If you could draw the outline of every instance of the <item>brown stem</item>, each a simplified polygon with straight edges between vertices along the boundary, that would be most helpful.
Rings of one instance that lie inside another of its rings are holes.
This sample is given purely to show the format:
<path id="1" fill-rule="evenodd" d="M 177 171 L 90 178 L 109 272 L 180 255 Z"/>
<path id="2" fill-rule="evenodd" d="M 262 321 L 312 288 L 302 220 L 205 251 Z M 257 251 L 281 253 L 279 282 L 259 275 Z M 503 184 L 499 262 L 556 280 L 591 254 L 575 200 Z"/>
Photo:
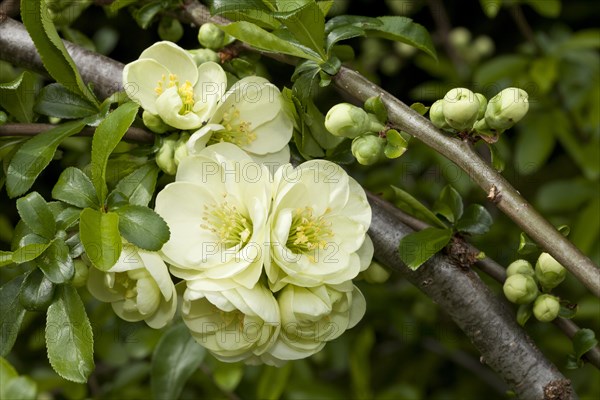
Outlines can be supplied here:
<path id="1" fill-rule="evenodd" d="M 0 125 L 0 137 L 27 136 L 34 136 L 53 128 L 56 125 L 46 124 L 39 124 L 35 123 L 29 124 L 11 123 L 9 124 Z M 123 137 L 126 142 L 137 143 L 150 144 L 154 143 L 155 135 L 142 129 L 134 127 L 130 127 Z M 90 127 L 83 127 L 85 128 L 75 136 L 93 137 L 96 128 Z"/>

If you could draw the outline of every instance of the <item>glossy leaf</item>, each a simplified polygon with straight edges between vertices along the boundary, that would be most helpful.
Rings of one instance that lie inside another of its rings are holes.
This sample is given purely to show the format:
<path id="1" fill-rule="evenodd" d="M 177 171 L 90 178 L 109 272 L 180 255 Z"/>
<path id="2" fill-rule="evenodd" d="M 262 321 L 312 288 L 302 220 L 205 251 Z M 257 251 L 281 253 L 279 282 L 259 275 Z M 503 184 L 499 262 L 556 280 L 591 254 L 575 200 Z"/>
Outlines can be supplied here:
<path id="1" fill-rule="evenodd" d="M 412 233 L 406 236 L 400 241 L 399 250 L 399 254 L 401 259 L 409 269 L 415 270 L 418 268 L 435 254 L 446 246 L 452 237 L 452 229 L 442 229 L 431 227 Z"/>
<path id="2" fill-rule="evenodd" d="M 34 269 L 25 277 L 19 293 L 19 301 L 24 308 L 31 311 L 40 311 L 44 310 L 49 306 L 53 299 L 55 287 L 51 281 L 46 277 L 42 271 L 38 269 Z"/>
<path id="3" fill-rule="evenodd" d="M 182 323 L 173 326 L 165 332 L 156 346 L 152 359 L 151 381 L 152 397 L 157 400 L 164 400 L 178 399 L 186 382 L 194 372 L 201 364 L 207 351 L 193 339 L 186 325 Z"/>
<path id="4" fill-rule="evenodd" d="M 52 213 L 46 202 L 38 192 L 33 192 L 17 200 L 16 205 L 19 215 L 26 225 L 30 228 L 32 232 L 41 236 L 47 239 L 52 239 L 56 232 L 56 224 Z"/>
<path id="5" fill-rule="evenodd" d="M 109 156 L 120 141 L 133 122 L 138 111 L 139 107 L 136 103 L 130 102 L 121 105 L 104 119 L 97 128 L 94 134 L 92 142 L 91 178 L 101 204 L 103 204 L 106 197 L 106 168 Z"/>
<path id="6" fill-rule="evenodd" d="M 44 274 L 52 283 L 61 284 L 68 282 L 73 278 L 75 271 L 69 248 L 62 239 L 56 238 L 50 245 L 43 255 L 38 259 L 37 264 Z"/>
<path id="7" fill-rule="evenodd" d="M 90 208 L 86 208 L 81 212 L 80 219 L 80 238 L 88 257 L 97 268 L 103 271 L 110 269 L 116 262 L 121 254 L 122 246 L 122 240 L 119 231 L 119 215 L 113 212 L 104 213 Z"/>
<path id="8" fill-rule="evenodd" d="M 320 62 L 321 60 L 310 53 L 267 31 L 254 24 L 244 21 L 235 22 L 225 26 L 219 26 L 222 30 L 239 40 L 249 44 L 257 49 L 269 52 L 281 53 Z"/>
<path id="9" fill-rule="evenodd" d="M 139 26 L 143 29 L 147 29 L 152 23 L 159 12 L 163 10 L 163 6 L 160 1 L 153 1 L 143 5 L 134 12 L 133 11 L 132 15 Z"/>
<path id="10" fill-rule="evenodd" d="M 456 230 L 460 232 L 472 234 L 483 234 L 489 231 L 489 229 L 493 222 L 492 218 L 488 211 L 481 205 L 477 204 L 473 204 L 466 208 L 463 216 L 459 219 L 455 225 Z"/>
<path id="11" fill-rule="evenodd" d="M 326 58 L 324 51 L 325 41 L 325 23 L 324 16 L 316 2 L 310 1 L 293 10 L 285 10 L 288 12 L 278 12 L 274 13 L 275 18 L 282 22 L 299 43 L 313 50 L 319 54 L 324 62 Z"/>
<path id="12" fill-rule="evenodd" d="M 45 242 L 43 243 L 30 243 L 18 248 L 13 252 L 12 259 L 13 262 L 19 264 L 31 261 L 37 258 L 45 252 L 52 242 Z"/>
<path id="13" fill-rule="evenodd" d="M 368 112 L 374 114 L 381 123 L 385 124 L 388 119 L 388 114 L 387 109 L 380 96 L 374 96 L 367 99 L 364 104 L 364 109 Z"/>
<path id="14" fill-rule="evenodd" d="M 453 223 L 459 220 L 463 214 L 463 203 L 461 195 L 451 185 L 446 185 L 441 192 L 433 207 L 433 211 L 445 217 L 449 221 Z"/>
<path id="15" fill-rule="evenodd" d="M 33 107 L 36 90 L 36 78 L 31 72 L 25 71 L 21 75 L 11 82 L 0 84 L 0 106 L 6 110 L 10 114 L 15 117 L 18 122 L 25 123 L 31 123 L 34 119 Z"/>
<path id="16" fill-rule="evenodd" d="M 492 165 L 496 171 L 501 172 L 505 169 L 505 164 L 506 164 L 500 153 L 500 152 L 496 146 L 492 144 L 488 144 L 488 146 L 490 153 L 491 161 Z"/>
<path id="17" fill-rule="evenodd" d="M 574 335 L 572 339 L 573 343 L 573 347 L 574 353 L 577 358 L 581 358 L 586 352 L 590 350 L 598 344 L 594 331 L 587 329 L 581 329 Z"/>
<path id="18" fill-rule="evenodd" d="M 0 250 L 0 267 L 12 264 L 12 258 L 13 252 L 9 251 L 4 251 Z"/>
<path id="19" fill-rule="evenodd" d="M 170 232 L 166 223 L 156 212 L 146 206 L 127 205 L 114 210 L 119 217 L 119 230 L 124 238 L 131 243 L 143 249 L 151 251 L 157 251 L 161 249 L 163 244 L 167 242 L 170 236 Z"/>
<path id="20" fill-rule="evenodd" d="M 2 390 L 2 399 L 36 400 L 37 396 L 37 383 L 31 378 L 27 376 L 19 376 L 7 382 L 2 382 L 5 386 Z"/>
<path id="21" fill-rule="evenodd" d="M 533 253 L 537 251 L 538 251 L 538 249 L 537 244 L 533 241 L 523 232 L 520 235 L 520 239 L 519 246 L 517 252 L 521 255 L 525 255 Z"/>
<path id="22" fill-rule="evenodd" d="M 421 25 L 414 22 L 409 18 L 401 16 L 384 16 L 376 18 L 383 23 L 374 27 L 370 27 L 367 31 L 367 36 L 380 37 L 405 43 L 414 47 L 437 59 L 436 51 L 430 36 L 426 28 Z"/>
<path id="23" fill-rule="evenodd" d="M 19 301 L 19 291 L 25 276 L 21 275 L 4 284 L 0 288 L 0 356 L 4 357 L 10 352 L 16 340 L 23 318 L 25 314 L 25 310 Z"/>
<path id="24" fill-rule="evenodd" d="M 37 113 L 49 116 L 67 119 L 83 118 L 98 113 L 98 107 L 90 102 L 84 97 L 69 90 L 60 84 L 55 83 L 47 86 L 42 89 L 37 97 L 34 109 Z"/>
<path id="25" fill-rule="evenodd" d="M 334 45 L 341 41 L 349 39 L 356 37 L 361 37 L 366 35 L 366 31 L 358 26 L 350 25 L 343 25 L 333 30 L 327 35 L 326 42 L 326 52 L 330 53 Z"/>
<path id="26" fill-rule="evenodd" d="M 116 185 L 115 190 L 123 194 L 132 205 L 147 206 L 153 196 L 157 178 L 158 176 L 158 167 L 153 163 L 149 163 L 142 166 L 120 180 Z"/>
<path id="27" fill-rule="evenodd" d="M 62 285 L 57 288 L 56 299 L 48 308 L 45 334 L 48 358 L 53 369 L 63 378 L 74 382 L 85 383 L 94 368 L 93 349 L 93 332 L 84 305 L 74 287 L 67 285 Z"/>
<path id="28" fill-rule="evenodd" d="M 256 398 L 267 400 L 276 400 L 280 398 L 286 387 L 291 374 L 292 364 L 287 362 L 283 367 L 264 366 L 262 372 L 257 384 L 257 389 Z"/>
<path id="29" fill-rule="evenodd" d="M 90 178 L 84 172 L 77 168 L 73 167 L 67 167 L 61 174 L 57 182 L 52 191 L 53 198 L 80 208 L 84 208 L 88 207 L 95 208 L 99 208 L 98 196 Z"/>
<path id="30" fill-rule="evenodd" d="M 531 317 L 533 314 L 533 303 L 528 303 L 530 304 L 524 304 L 520 305 L 517 311 L 517 314 L 516 319 L 520 326 L 524 326 Z"/>
<path id="31" fill-rule="evenodd" d="M 11 198 L 21 195 L 30 189 L 35 180 L 51 161 L 59 144 L 66 138 L 80 132 L 87 123 L 83 120 L 78 120 L 59 125 L 30 139 L 22 145 L 12 158 L 8 167 L 6 186 L 7 192 Z"/>
<path id="32" fill-rule="evenodd" d="M 395 194 L 394 202 L 397 207 L 418 218 L 430 224 L 435 225 L 443 229 L 448 227 L 432 212 L 414 197 L 407 192 L 395 186 L 391 186 Z"/>
<path id="33" fill-rule="evenodd" d="M 48 3 L 44 0 L 21 0 L 21 15 L 23 23 L 27 29 L 40 55 L 45 68 L 52 77 L 68 89 L 83 96 L 97 106 L 98 102 L 91 90 L 84 83 L 71 57 L 67 51 L 53 23 L 52 18 L 49 18 Z"/>
<path id="34" fill-rule="evenodd" d="M 268 8 L 263 2 L 252 0 L 242 0 L 233 2 L 230 0 L 213 0 L 211 10 L 213 15 L 221 15 L 233 21 L 239 21 L 241 20 L 253 23 L 264 28 L 272 29 L 276 29 L 282 24 L 274 18 L 272 13 L 273 9 Z"/>

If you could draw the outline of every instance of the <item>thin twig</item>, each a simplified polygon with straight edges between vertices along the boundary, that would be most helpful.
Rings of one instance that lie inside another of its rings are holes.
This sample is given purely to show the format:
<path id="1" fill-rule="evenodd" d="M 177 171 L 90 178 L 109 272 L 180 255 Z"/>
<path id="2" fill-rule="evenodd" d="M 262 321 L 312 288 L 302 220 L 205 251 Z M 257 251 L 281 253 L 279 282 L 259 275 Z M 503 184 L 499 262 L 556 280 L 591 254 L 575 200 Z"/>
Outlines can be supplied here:
<path id="1" fill-rule="evenodd" d="M 10 123 L 8 124 L 0 125 L 0 137 L 27 136 L 35 136 L 40 133 L 44 132 L 55 127 L 56 125 L 31 123 L 32 124 Z M 152 144 L 157 136 L 140 128 L 130 127 L 123 137 L 123 140 L 133 143 Z M 92 137 L 96 129 L 92 127 L 85 127 L 76 136 Z"/>
<path id="2" fill-rule="evenodd" d="M 439 42 L 443 47 L 446 53 L 452 62 L 455 68 L 460 72 L 464 67 L 464 63 L 449 39 L 450 38 L 451 26 L 445 6 L 441 0 L 428 0 L 428 5 L 432 16 L 437 27 L 436 36 Z"/>

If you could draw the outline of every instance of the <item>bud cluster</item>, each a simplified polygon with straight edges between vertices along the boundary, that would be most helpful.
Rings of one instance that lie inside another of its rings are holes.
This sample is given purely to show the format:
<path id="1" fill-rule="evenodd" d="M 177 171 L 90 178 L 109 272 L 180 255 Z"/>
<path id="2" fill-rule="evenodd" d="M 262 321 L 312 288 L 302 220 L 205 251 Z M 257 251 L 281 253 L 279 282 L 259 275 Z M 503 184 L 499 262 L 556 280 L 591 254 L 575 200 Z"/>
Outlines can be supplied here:
<path id="1" fill-rule="evenodd" d="M 470 133 L 477 136 L 497 136 L 517 123 L 525 116 L 529 109 L 528 94 L 524 90 L 517 88 L 506 88 L 488 101 L 482 93 L 475 93 L 465 88 L 454 88 L 447 92 L 443 99 L 437 100 L 431 107 L 429 111 L 430 119 L 435 126 L 446 131 L 453 132 Z"/>
<path id="2" fill-rule="evenodd" d="M 520 259 L 515 261 L 508 266 L 506 271 L 507 277 L 503 287 L 503 291 L 507 299 L 513 303 L 521 305 L 521 307 L 531 307 L 529 313 L 534 315 L 540 321 L 545 322 L 549 322 L 553 320 L 559 315 L 560 307 L 560 298 L 547 293 L 552 289 L 559 285 L 566 277 L 566 269 L 555 260 L 552 256 L 547 253 L 542 253 L 539 257 L 534 268 L 528 261 Z"/>
<path id="3" fill-rule="evenodd" d="M 399 132 L 386 126 L 387 118 L 387 111 L 380 97 L 374 97 L 366 100 L 364 108 L 358 107 L 348 103 L 341 103 L 334 106 L 330 109 L 325 118 L 325 127 L 332 135 L 352 139 L 351 152 L 358 162 L 363 165 L 372 165 L 381 160 L 397 158 L 405 152 L 407 147 L 407 141 Z"/>
<path id="4" fill-rule="evenodd" d="M 456 27 L 449 33 L 449 41 L 460 57 L 469 63 L 474 64 L 478 63 L 481 59 L 492 55 L 495 49 L 494 43 L 490 37 L 485 35 L 481 35 L 473 38 L 470 31 L 463 27 Z"/>

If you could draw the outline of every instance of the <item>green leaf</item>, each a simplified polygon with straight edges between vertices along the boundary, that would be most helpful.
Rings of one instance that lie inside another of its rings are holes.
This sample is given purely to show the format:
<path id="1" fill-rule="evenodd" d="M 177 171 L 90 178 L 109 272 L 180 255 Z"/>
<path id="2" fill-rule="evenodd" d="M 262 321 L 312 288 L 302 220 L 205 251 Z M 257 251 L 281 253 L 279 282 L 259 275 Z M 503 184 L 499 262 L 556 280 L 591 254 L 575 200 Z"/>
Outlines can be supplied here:
<path id="1" fill-rule="evenodd" d="M 495 145 L 491 144 L 487 144 L 490 152 L 491 160 L 492 165 L 496 171 L 501 172 L 505 169 L 505 162 L 501 155 L 499 150 Z"/>
<path id="2" fill-rule="evenodd" d="M 115 210 L 119 217 L 119 229 L 122 235 L 126 240 L 140 248 L 151 251 L 157 251 L 161 249 L 163 244 L 167 242 L 170 236 L 170 232 L 167 224 L 157 213 L 148 207 L 135 205 L 126 205 Z"/>
<path id="3" fill-rule="evenodd" d="M 24 308 L 31 311 L 41 311 L 46 309 L 52 301 L 54 295 L 55 287 L 51 281 L 46 277 L 42 271 L 38 269 L 34 269 L 26 276 L 21 287 L 19 295 L 19 301 Z"/>
<path id="4" fill-rule="evenodd" d="M 68 282 L 73 278 L 75 272 L 74 268 L 73 261 L 70 255 L 70 251 L 64 240 L 58 238 L 53 241 L 45 252 L 38 260 L 38 265 L 44 274 L 52 283 L 61 284 Z"/>
<path id="5" fill-rule="evenodd" d="M 551 18 L 555 18 L 559 16 L 561 12 L 561 0 L 523 0 L 523 2 L 528 4 L 539 14 L 545 17 Z"/>
<path id="6" fill-rule="evenodd" d="M 230 0 L 214 0 L 211 7 L 212 15 L 221 15 L 233 21 L 239 21 L 241 20 L 253 23 L 264 28 L 273 29 L 279 28 L 280 24 L 277 20 L 273 18 L 272 9 L 268 8 L 263 2 L 252 0 L 242 0 L 233 2 Z"/>
<path id="7" fill-rule="evenodd" d="M 204 348 L 197 343 L 191 336 L 189 330 L 185 324 L 180 323 L 173 326 L 166 331 L 159 341 L 152 356 L 151 384 L 152 392 L 152 397 L 157 400 L 169 400 L 179 398 L 185 383 L 201 364 L 204 358 L 206 352 Z"/>
<path id="8" fill-rule="evenodd" d="M 18 248 L 18 249 L 13 252 L 12 261 L 15 263 L 19 264 L 31 261 L 37 258 L 45 252 L 52 242 L 47 242 L 43 243 L 30 243 Z"/>
<path id="9" fill-rule="evenodd" d="M 316 62 L 322 62 L 319 58 L 310 53 L 271 33 L 250 22 L 240 21 L 219 27 L 225 32 L 239 40 L 249 44 L 259 50 L 270 52 L 281 53 L 315 61 Z"/>
<path id="10" fill-rule="evenodd" d="M 325 40 L 325 23 L 324 16 L 316 2 L 310 1 L 293 10 L 285 10 L 288 12 L 278 12 L 274 13 L 275 18 L 282 22 L 299 43 L 313 50 L 318 53 L 323 61 L 327 58 L 324 52 Z"/>
<path id="11" fill-rule="evenodd" d="M 2 382 L 6 386 L 2 389 L 3 399 L 35 400 L 37 397 L 37 383 L 29 377 L 25 376 L 20 376 L 12 379 L 8 382 Z"/>
<path id="12" fill-rule="evenodd" d="M 463 214 L 463 203 L 461 195 L 450 185 L 446 185 L 442 190 L 433 207 L 434 212 L 443 216 L 452 223 L 454 223 L 460 219 Z"/>
<path id="13" fill-rule="evenodd" d="M 10 363 L 4 358 L 0 356 L 0 382 L 3 385 L 0 385 L 0 399 L 6 399 L 7 397 L 5 394 L 6 388 L 9 382 L 14 379 L 18 377 L 18 373 Z M 17 399 L 20 397 L 16 397 Z"/>
<path id="14" fill-rule="evenodd" d="M 263 366 L 262 372 L 257 383 L 257 387 L 256 398 L 263 400 L 276 400 L 280 398 L 284 391 L 288 383 L 291 373 L 292 367 L 292 363 L 287 363 L 281 367 L 266 366 L 268 365 Z"/>
<path id="15" fill-rule="evenodd" d="M 369 399 L 373 398 L 371 387 L 371 367 L 370 359 L 371 353 L 375 344 L 375 335 L 372 327 L 366 327 L 361 331 L 352 344 L 352 351 L 349 357 L 350 370 L 352 382 L 352 391 L 358 399 Z"/>
<path id="16" fill-rule="evenodd" d="M 333 149 L 346 139 L 345 138 L 332 135 L 324 126 L 325 117 L 311 99 L 309 97 L 305 102 L 306 109 L 304 116 L 303 121 L 310 132 L 310 134 L 316 141 L 320 147 L 326 150 Z"/>
<path id="17" fill-rule="evenodd" d="M 356 37 L 366 36 L 366 31 L 358 26 L 350 25 L 343 25 L 333 30 L 327 35 L 326 42 L 326 50 L 329 55 L 334 45 L 341 41 Z"/>
<path id="18" fill-rule="evenodd" d="M 91 178 L 99 198 L 100 204 L 104 204 L 107 192 L 106 181 L 106 168 L 109 156 L 120 141 L 133 122 L 140 106 L 132 102 L 128 102 L 121 105 L 104 119 L 97 128 L 94 134 L 92 142 L 91 167 Z"/>
<path id="19" fill-rule="evenodd" d="M 63 230 L 65 231 L 74 226 L 78 222 L 81 209 L 73 207 L 61 202 L 50 202 L 49 206 L 54 216 L 57 226 L 57 230 Z"/>
<path id="20" fill-rule="evenodd" d="M 528 303 L 530 304 L 524 304 L 520 305 L 517 311 L 517 315 L 516 317 L 517 321 L 520 326 L 524 326 L 531 317 L 533 314 L 533 303 Z"/>
<path id="21" fill-rule="evenodd" d="M 87 99 L 69 90 L 60 84 L 54 83 L 43 88 L 37 98 L 34 109 L 37 113 L 49 116 L 67 119 L 81 118 L 93 115 L 98 112 L 98 107 L 94 104 L 90 103 Z"/>
<path id="22" fill-rule="evenodd" d="M 579 359 L 587 352 L 599 344 L 593 331 L 589 329 L 581 329 L 576 332 L 572 339 L 573 343 L 573 348 L 575 356 Z"/>
<path id="23" fill-rule="evenodd" d="M 391 186 L 395 194 L 394 202 L 397 207 L 418 218 L 430 224 L 435 225 L 443 229 L 447 228 L 446 224 L 439 219 L 436 215 L 415 198 L 407 192 L 395 186 Z"/>
<path id="24" fill-rule="evenodd" d="M 52 213 L 46 202 L 38 192 L 33 192 L 17 200 L 16 205 L 19 215 L 26 225 L 35 233 L 47 239 L 53 239 L 56 232 L 56 224 Z"/>
<path id="25" fill-rule="evenodd" d="M 57 182 L 52 191 L 52 197 L 56 199 L 80 208 L 98 208 L 100 205 L 98 201 L 98 196 L 90 178 L 84 172 L 77 168 L 73 167 L 67 167 L 61 174 Z"/>
<path id="26" fill-rule="evenodd" d="M 31 123 L 34 119 L 33 107 L 36 90 L 36 77 L 31 73 L 25 70 L 21 75 L 11 82 L 0 84 L 0 106 L 22 123 Z"/>
<path id="27" fill-rule="evenodd" d="M 115 190 L 121 193 L 128 199 L 130 204 L 134 205 L 147 206 L 153 195 L 159 170 L 155 163 L 149 163 L 142 166 L 120 180 L 116 185 Z"/>
<path id="28" fill-rule="evenodd" d="M 22 145 L 12 158 L 8 167 L 6 185 L 7 192 L 11 198 L 22 195 L 31 188 L 35 180 L 52 159 L 58 146 L 64 139 L 81 131 L 86 124 L 85 120 L 78 120 L 59 125 L 30 139 Z"/>
<path id="29" fill-rule="evenodd" d="M 555 148 L 556 140 L 553 132 L 552 121 L 541 113 L 534 113 L 518 125 L 517 141 L 515 147 L 515 154 L 514 163 L 517 170 L 521 175 L 529 175 L 534 173 L 544 166 Z"/>
<path id="30" fill-rule="evenodd" d="M 74 287 L 67 285 L 62 285 L 57 288 L 57 295 L 55 301 L 48 307 L 45 335 L 49 361 L 54 370 L 63 378 L 73 382 L 86 383 L 89 376 L 94 369 L 93 348 L 93 332 L 84 305 Z"/>
<path id="31" fill-rule="evenodd" d="M 12 260 L 13 252 L 9 251 L 4 251 L 0 250 L 0 267 L 12 264 L 13 262 Z"/>
<path id="32" fill-rule="evenodd" d="M 435 254 L 446 246 L 452 237 L 452 230 L 431 227 L 412 233 L 406 236 L 400 241 L 399 250 L 399 254 L 401 259 L 410 269 L 415 270 L 418 268 Z"/>
<path id="33" fill-rule="evenodd" d="M 34 43 L 40 55 L 45 68 L 54 79 L 65 87 L 73 92 L 81 95 L 95 105 L 99 104 L 96 98 L 89 88 L 84 83 L 71 57 L 67 51 L 49 15 L 48 6 L 47 2 L 43 0 L 21 0 L 21 14 L 22 20 Z"/>
<path id="34" fill-rule="evenodd" d="M 25 310 L 19 301 L 18 296 L 24 277 L 25 276 L 21 275 L 4 284 L 0 288 L 0 356 L 4 357 L 10 352 L 16 340 L 23 318 L 25 314 Z"/>
<path id="35" fill-rule="evenodd" d="M 409 18 L 401 16 L 384 16 L 376 18 L 383 23 L 378 26 L 368 28 L 367 32 L 367 36 L 372 37 L 382 37 L 388 39 L 405 43 L 414 47 L 424 52 L 433 58 L 437 59 L 436 51 L 430 36 L 426 28 L 421 25 L 414 22 Z"/>
<path id="36" fill-rule="evenodd" d="M 382 26 L 383 22 L 379 19 L 370 17 L 359 16 L 349 15 L 341 15 L 332 18 L 328 20 L 325 26 L 326 35 L 341 27 L 349 25 L 364 29 L 373 29 Z"/>
<path id="37" fill-rule="evenodd" d="M 537 251 L 538 251 L 538 249 L 537 244 L 533 241 L 523 232 L 521 232 L 520 237 L 520 241 L 519 246 L 517 252 L 521 255 L 525 255 L 533 253 Z"/>
<path id="38" fill-rule="evenodd" d="M 154 19 L 163 8 L 163 6 L 160 1 L 152 1 L 142 6 L 138 9 L 133 12 L 132 15 L 139 26 L 143 29 L 147 29 L 152 23 Z"/>
<path id="39" fill-rule="evenodd" d="M 86 208 L 81 212 L 80 219 L 80 238 L 88 257 L 97 268 L 103 271 L 110 269 L 116 262 L 119 258 L 122 248 L 122 240 L 119 231 L 119 215 L 113 212 L 104 213 L 90 208 Z"/>
<path id="40" fill-rule="evenodd" d="M 578 305 L 576 304 L 572 304 L 568 302 L 564 301 L 561 301 L 560 304 L 559 316 L 563 318 L 571 319 L 575 316 L 578 310 Z"/>
<path id="41" fill-rule="evenodd" d="M 489 229 L 493 222 L 492 218 L 488 211 L 481 205 L 477 204 L 473 204 L 466 208 L 463 216 L 459 219 L 455 225 L 455 229 L 460 232 L 471 234 L 483 234 L 489 231 Z"/>
<path id="42" fill-rule="evenodd" d="M 226 392 L 233 392 L 240 382 L 243 377 L 245 368 L 244 364 L 240 362 L 234 363 L 224 362 L 220 362 L 215 368 L 213 372 L 213 378 L 216 385 L 222 390 Z"/>
<path id="43" fill-rule="evenodd" d="M 374 114 L 381 123 L 384 124 L 388 121 L 388 114 L 387 109 L 382 100 L 380 96 L 374 96 L 367 99 L 364 104 L 364 109 L 368 112 Z"/>

